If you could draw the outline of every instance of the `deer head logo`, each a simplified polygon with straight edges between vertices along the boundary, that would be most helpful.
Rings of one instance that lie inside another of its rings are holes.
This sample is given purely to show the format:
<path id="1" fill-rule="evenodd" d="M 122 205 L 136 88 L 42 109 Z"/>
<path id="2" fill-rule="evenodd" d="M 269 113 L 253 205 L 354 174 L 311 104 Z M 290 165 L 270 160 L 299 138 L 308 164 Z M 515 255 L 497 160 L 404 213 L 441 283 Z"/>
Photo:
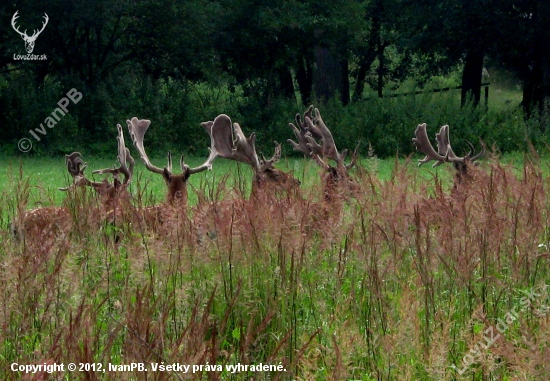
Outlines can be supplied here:
<path id="1" fill-rule="evenodd" d="M 36 40 L 42 31 L 43 31 L 47 24 L 49 19 L 47 14 L 45 12 L 44 17 L 45 21 L 44 21 L 41 30 L 34 30 L 32 36 L 28 36 L 25 31 L 21 33 L 16 25 L 16 20 L 19 16 L 18 15 L 18 11 L 16 11 L 12 18 L 11 23 L 12 26 L 15 31 L 20 34 L 23 39 L 25 43 L 25 48 L 28 53 L 32 53 L 35 45 Z"/>

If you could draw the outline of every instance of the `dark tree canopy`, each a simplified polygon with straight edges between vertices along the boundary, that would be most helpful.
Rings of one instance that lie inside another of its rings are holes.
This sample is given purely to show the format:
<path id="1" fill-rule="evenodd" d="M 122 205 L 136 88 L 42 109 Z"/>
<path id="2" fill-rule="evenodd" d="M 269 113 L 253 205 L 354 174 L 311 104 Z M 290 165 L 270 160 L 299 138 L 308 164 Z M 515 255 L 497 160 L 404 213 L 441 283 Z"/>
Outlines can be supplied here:
<path id="1" fill-rule="evenodd" d="M 18 10 L 20 29 L 34 30 L 41 25 L 46 12 L 50 22 L 37 39 L 34 54 L 47 54 L 47 61 L 14 60 L 14 55 L 25 53 L 23 41 L 11 27 L 0 29 L 0 74 L 0 117 L 8 129 L 2 139 L 13 139 L 25 125 L 40 123 L 40 117 L 28 115 L 23 109 L 34 103 L 34 110 L 47 95 L 59 99 L 62 92 L 76 86 L 89 97 L 88 107 L 71 115 L 93 138 L 102 136 L 102 124 L 125 111 L 137 113 L 141 108 L 182 110 L 162 114 L 172 126 L 187 110 L 180 89 L 193 90 L 194 86 L 225 87 L 231 92 L 240 91 L 249 104 L 238 109 L 244 115 L 258 114 L 258 120 L 270 116 L 266 109 L 281 99 L 299 101 L 306 105 L 314 99 L 324 102 L 337 98 L 344 104 L 362 101 L 368 91 L 384 98 L 388 84 L 413 79 L 421 86 L 431 77 L 461 70 L 462 104 L 472 98 L 475 106 L 480 101 L 482 72 L 488 59 L 514 73 L 523 84 L 523 106 L 528 116 L 534 107 L 542 112 L 550 95 L 550 2 L 543 0 L 427 0 L 423 1 L 401 0 L 216 0 L 160 1 L 152 0 L 54 0 L 46 3 L 35 0 L 26 0 L 16 3 L 1 3 L 0 11 L 5 26 Z M 138 92 L 141 104 L 113 106 L 114 98 L 123 97 Z M 45 113 L 51 106 L 45 103 L 40 105 Z M 203 98 L 202 105 L 209 105 L 210 99 Z M 32 92 L 35 98 L 21 95 Z"/>

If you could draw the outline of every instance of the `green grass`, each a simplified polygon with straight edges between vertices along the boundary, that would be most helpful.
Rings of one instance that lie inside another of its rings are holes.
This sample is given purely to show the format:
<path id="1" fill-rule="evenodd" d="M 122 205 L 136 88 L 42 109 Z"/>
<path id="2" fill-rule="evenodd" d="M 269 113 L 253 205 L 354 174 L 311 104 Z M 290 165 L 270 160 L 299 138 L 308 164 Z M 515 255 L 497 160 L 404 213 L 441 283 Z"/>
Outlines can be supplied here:
<path id="1" fill-rule="evenodd" d="M 19 156 L 21 157 L 0 157 L 0 177 L 7 180 L 0 184 L 0 193 L 5 192 L 8 197 L 13 197 L 15 192 L 20 168 L 24 177 L 29 180 L 31 189 L 29 206 L 61 205 L 66 194 L 57 188 L 69 186 L 71 181 L 63 158 L 37 157 Z M 235 186 L 238 180 L 234 174 L 241 173 L 243 178 L 249 178 L 252 172 L 248 166 L 222 159 L 217 159 L 214 165 L 214 170 L 201 173 L 190 177 L 189 184 L 190 189 L 199 188 L 205 183 L 214 184 L 225 175 L 229 175 L 230 186 Z M 288 158 L 280 161 L 276 166 L 285 171 L 290 171 L 308 188 L 319 182 L 319 176 L 320 168 L 313 162 L 296 158 Z M 145 184 L 151 196 L 148 200 L 152 203 L 158 203 L 164 200 L 166 192 L 166 188 L 162 177 L 146 170 L 141 160 L 137 159 L 133 182 L 138 182 Z M 376 176 L 383 181 L 390 179 L 396 162 L 402 165 L 408 161 L 404 158 L 380 159 L 373 157 L 359 158 L 359 166 Z M 412 162 L 408 164 L 410 171 L 418 171 L 418 175 L 428 180 L 434 175 L 441 176 L 445 179 L 451 179 L 453 174 L 451 170 L 444 165 L 433 169 L 430 162 L 417 170 L 415 162 L 423 156 L 417 153 L 412 156 Z M 118 166 L 117 160 L 91 156 L 93 157 L 83 157 L 88 164 L 85 174 L 94 181 L 100 181 L 109 176 L 99 175 L 92 175 L 91 171 Z M 501 158 L 502 162 L 512 165 L 519 170 L 523 164 L 524 154 L 520 153 L 510 153 Z M 192 167 L 201 165 L 203 158 L 193 157 L 187 157 L 184 162 Z M 161 167 L 166 161 L 166 157 L 152 157 L 151 161 Z M 189 201 L 191 205 L 195 205 L 197 201 L 196 195 L 190 190 L 189 195 Z M 550 162 L 544 160 L 540 167 L 545 171 L 550 167 Z M 132 183 L 130 188 L 133 192 L 138 185 Z M 174 172 L 178 172 L 178 168 L 174 166 Z"/>
<path id="2" fill-rule="evenodd" d="M 228 176 L 219 203 L 202 202 L 191 190 L 189 211 L 167 210 L 164 227 L 154 232 L 129 220 L 111 224 L 93 218 L 97 211 L 93 192 L 60 193 L 56 189 L 67 184 L 63 160 L 3 159 L 0 211 L 17 210 L 17 194 L 23 193 L 28 179 L 33 203 L 64 205 L 72 212 L 72 226 L 65 234 L 28 237 L 25 243 L 14 241 L 4 229 L 0 234 L 0 283 L 4 285 L 0 297 L 0 380 L 23 379 L 23 374 L 10 371 L 10 364 L 76 363 L 129 364 L 133 362 L 198 365 L 257 364 L 282 364 L 286 372 L 197 372 L 190 375 L 174 372 L 147 373 L 151 379 L 288 379 L 421 380 L 546 379 L 550 331 L 547 309 L 550 301 L 544 286 L 550 277 L 547 245 L 549 241 L 550 195 L 547 158 L 527 161 L 521 153 L 483 162 L 473 183 L 453 192 L 453 171 L 446 167 L 416 167 L 417 154 L 410 161 L 363 158 L 355 175 L 364 192 L 344 203 L 323 204 L 318 167 L 303 160 L 283 160 L 279 167 L 292 170 L 302 181 L 302 195 L 252 201 L 243 200 L 233 189 L 250 188 L 250 171 L 218 159 L 212 171 L 191 176 L 190 185 L 201 196 Z M 513 309 L 519 311 L 498 342 L 478 354 L 462 376 L 451 369 L 463 367 L 463 357 L 483 339 L 483 332 Z M 144 171 L 138 162 L 132 194 L 146 184 L 152 203 L 162 202 L 165 191 L 161 177 Z M 53 374 L 64 379 L 145 379 L 145 373 L 85 372 Z M 114 161 L 90 157 L 88 172 L 113 165 Z M 539 293 L 528 308 L 520 311 L 522 294 L 533 289 Z M 202 158 L 188 158 L 188 165 L 200 165 Z M 164 163 L 163 158 L 152 158 L 153 163 Z"/>

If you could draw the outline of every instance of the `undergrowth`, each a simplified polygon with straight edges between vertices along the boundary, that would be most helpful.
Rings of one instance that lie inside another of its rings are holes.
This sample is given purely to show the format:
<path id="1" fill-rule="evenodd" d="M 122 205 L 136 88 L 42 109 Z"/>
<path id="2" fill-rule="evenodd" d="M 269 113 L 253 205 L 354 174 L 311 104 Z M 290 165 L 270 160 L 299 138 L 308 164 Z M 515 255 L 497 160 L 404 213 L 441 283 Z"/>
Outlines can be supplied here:
<path id="1" fill-rule="evenodd" d="M 70 214 L 70 227 L 14 240 L 6 229 L 1 232 L 0 259 L 1 304 L 0 323 L 0 379 L 23 379 L 25 375 L 10 370 L 11 364 L 96 363 L 106 364 L 154 363 L 222 366 L 224 370 L 186 374 L 179 372 L 67 372 L 50 375 L 55 378 L 95 380 L 136 379 L 216 379 L 385 380 L 395 379 L 428 380 L 547 379 L 550 375 L 547 360 L 550 356 L 550 316 L 548 308 L 550 189 L 549 177 L 544 175 L 537 157 L 531 157 L 514 166 L 492 159 L 476 169 L 473 183 L 453 186 L 452 171 L 433 172 L 408 161 L 396 161 L 383 181 L 376 173 L 376 161 L 370 159 L 354 174 L 363 191 L 355 198 L 326 204 L 320 197 L 322 186 L 316 176 L 297 194 L 268 195 L 263 199 L 248 199 L 250 177 L 246 172 L 203 180 L 194 186 L 197 201 L 187 207 L 164 207 L 162 223 L 154 229 L 130 217 L 108 222 L 98 217 L 98 196 L 87 190 L 67 194 L 61 206 Z M 0 206 L 3 215 L 24 213 L 29 184 L 23 174 L 15 174 L 11 189 L 5 191 Z M 149 204 L 146 184 L 135 185 L 127 216 L 135 215 Z M 285 371 L 229 373 L 224 365 L 281 364 Z M 491 345 L 477 346 L 492 328 L 497 329 L 502 321 L 507 327 Z M 526 306 L 521 302 L 526 293 L 534 295 Z M 34 379 L 47 379 L 48 374 L 33 374 Z M 508 312 L 517 311 L 512 321 Z"/>

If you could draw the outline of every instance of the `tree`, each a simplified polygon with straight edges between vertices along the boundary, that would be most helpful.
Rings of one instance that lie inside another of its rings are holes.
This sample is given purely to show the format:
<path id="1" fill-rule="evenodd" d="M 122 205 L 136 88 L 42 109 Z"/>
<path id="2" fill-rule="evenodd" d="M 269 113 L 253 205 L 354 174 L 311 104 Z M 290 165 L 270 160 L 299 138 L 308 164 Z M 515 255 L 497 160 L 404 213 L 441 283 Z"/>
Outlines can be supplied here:
<path id="1" fill-rule="evenodd" d="M 550 2 L 542 0 L 530 0 L 524 1 L 510 0 L 503 3 L 501 10 L 498 14 L 501 27 L 500 31 L 502 38 L 498 41 L 495 51 L 495 57 L 509 69 L 516 73 L 523 84 L 523 95 L 522 104 L 527 116 L 531 116 L 533 105 L 540 111 L 544 110 L 550 96 L 550 30 L 547 25 L 550 18 Z"/>
<path id="2" fill-rule="evenodd" d="M 455 68 L 458 64 L 462 64 L 462 89 L 461 100 L 463 105 L 471 95 L 475 105 L 479 103 L 481 96 L 481 82 L 484 59 L 498 38 L 499 26 L 495 17 L 495 10 L 499 9 L 500 3 L 495 0 L 446 0 L 442 1 L 430 0 L 418 5 L 418 11 L 412 23 L 416 25 L 415 29 L 418 33 L 413 50 L 427 61 L 426 69 L 431 75 L 440 72 L 447 72 Z"/>

